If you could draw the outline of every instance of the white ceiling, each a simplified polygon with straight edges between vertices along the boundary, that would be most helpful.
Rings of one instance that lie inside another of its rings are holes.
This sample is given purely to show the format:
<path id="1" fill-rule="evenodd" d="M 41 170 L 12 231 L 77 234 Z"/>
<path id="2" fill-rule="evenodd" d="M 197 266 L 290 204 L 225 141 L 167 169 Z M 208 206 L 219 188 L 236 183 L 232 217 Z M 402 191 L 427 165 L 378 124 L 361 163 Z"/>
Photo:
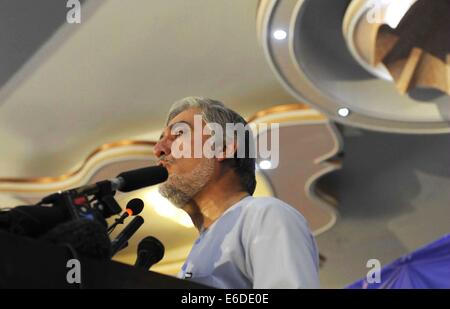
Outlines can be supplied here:
<path id="1" fill-rule="evenodd" d="M 219 99 L 246 116 L 268 106 L 295 101 L 278 83 L 265 60 L 257 39 L 255 18 L 258 0 L 170 0 L 135 0 L 131 1 L 111 0 L 106 1 L 90 0 L 82 7 L 82 23 L 78 25 L 63 24 L 0 90 L 0 177 L 56 176 L 66 172 L 81 162 L 90 152 L 103 143 L 145 135 L 150 137 L 162 127 L 169 105 L 175 100 L 192 95 L 208 96 Z"/>

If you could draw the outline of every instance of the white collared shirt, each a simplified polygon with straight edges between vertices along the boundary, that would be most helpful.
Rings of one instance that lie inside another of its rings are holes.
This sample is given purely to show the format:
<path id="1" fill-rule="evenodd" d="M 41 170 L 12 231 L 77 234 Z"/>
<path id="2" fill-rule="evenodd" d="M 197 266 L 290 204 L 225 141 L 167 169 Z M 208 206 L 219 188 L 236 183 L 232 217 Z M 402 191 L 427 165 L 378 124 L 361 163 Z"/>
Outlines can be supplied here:
<path id="1" fill-rule="evenodd" d="M 234 288 L 238 289 L 257 288 L 267 289 L 274 288 L 319 288 L 318 267 L 318 253 L 315 241 L 304 218 L 300 212 L 277 198 L 269 197 L 254 197 L 248 196 L 235 204 L 224 212 L 208 229 L 202 231 L 193 246 L 178 276 L 181 278 L 190 280 L 210 286 L 220 288 Z"/>

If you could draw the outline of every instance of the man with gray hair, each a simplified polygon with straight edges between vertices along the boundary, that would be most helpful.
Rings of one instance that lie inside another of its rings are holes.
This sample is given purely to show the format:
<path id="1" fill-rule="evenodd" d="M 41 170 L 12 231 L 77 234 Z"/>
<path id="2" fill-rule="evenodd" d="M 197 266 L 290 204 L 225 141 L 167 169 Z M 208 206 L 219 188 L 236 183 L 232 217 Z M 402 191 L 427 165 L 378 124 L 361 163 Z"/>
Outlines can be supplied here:
<path id="1" fill-rule="evenodd" d="M 222 102 L 200 97 L 189 97 L 176 102 L 170 110 L 166 125 L 153 151 L 159 159 L 159 163 L 167 168 L 169 175 L 168 180 L 160 186 L 160 193 L 174 204 L 188 213 L 200 234 L 180 272 L 179 277 L 219 288 L 318 288 L 318 254 L 315 241 L 311 234 L 306 221 L 299 211 L 278 199 L 271 197 L 253 197 L 256 185 L 253 137 L 247 123 L 240 115 L 228 108 Z M 244 126 L 245 130 L 231 132 L 229 127 Z"/>

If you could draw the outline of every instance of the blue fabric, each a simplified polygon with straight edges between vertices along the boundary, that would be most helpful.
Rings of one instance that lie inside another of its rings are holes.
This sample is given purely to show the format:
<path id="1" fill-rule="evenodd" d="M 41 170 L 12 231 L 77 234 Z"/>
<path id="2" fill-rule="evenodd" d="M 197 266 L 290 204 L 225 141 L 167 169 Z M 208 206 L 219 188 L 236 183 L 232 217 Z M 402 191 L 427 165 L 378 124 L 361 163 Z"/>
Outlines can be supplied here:
<path id="1" fill-rule="evenodd" d="M 410 254 L 400 258 L 381 269 L 381 283 L 375 283 L 369 284 L 365 278 L 346 287 L 349 289 L 408 289 L 412 288 L 416 289 L 425 288 L 450 288 L 450 234 Z"/>

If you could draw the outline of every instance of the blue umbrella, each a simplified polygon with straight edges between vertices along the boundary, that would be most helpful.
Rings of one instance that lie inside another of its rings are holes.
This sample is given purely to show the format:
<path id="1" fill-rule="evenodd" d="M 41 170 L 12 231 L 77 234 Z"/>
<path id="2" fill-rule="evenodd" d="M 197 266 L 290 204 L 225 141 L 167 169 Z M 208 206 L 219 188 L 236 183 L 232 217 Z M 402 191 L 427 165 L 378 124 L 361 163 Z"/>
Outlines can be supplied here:
<path id="1" fill-rule="evenodd" d="M 346 287 L 349 289 L 403 289 L 450 288 L 450 234 L 449 234 L 430 244 L 396 260 L 390 264 L 381 269 L 381 283 L 368 283 L 366 278 L 360 280 Z"/>

